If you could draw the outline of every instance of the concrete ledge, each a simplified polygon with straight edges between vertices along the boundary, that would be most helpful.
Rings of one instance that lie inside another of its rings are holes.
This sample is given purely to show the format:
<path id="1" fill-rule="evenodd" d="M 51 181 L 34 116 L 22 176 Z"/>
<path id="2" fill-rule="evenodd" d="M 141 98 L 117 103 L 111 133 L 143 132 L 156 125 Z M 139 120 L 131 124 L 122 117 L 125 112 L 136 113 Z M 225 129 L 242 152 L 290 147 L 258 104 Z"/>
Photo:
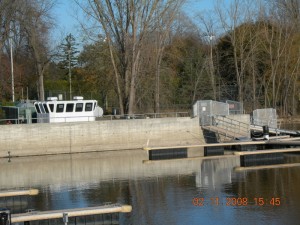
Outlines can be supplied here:
<path id="1" fill-rule="evenodd" d="M 198 124 L 198 120 L 187 117 L 182 117 L 178 118 L 142 119 L 104 121 L 69 123 L 37 124 L 5 125 L 1 126 L 0 133 L 0 157 L 8 157 L 36 155 L 43 155 L 100 151 L 131 149 L 136 149 L 148 146 L 189 145 L 204 143 L 202 131 Z"/>

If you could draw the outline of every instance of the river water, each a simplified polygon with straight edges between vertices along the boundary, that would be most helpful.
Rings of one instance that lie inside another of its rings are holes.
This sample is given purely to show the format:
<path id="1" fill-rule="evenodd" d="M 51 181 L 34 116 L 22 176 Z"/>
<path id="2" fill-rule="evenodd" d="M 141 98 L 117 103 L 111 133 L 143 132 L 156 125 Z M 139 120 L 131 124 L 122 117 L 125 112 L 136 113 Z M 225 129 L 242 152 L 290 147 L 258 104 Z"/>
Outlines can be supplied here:
<path id="1" fill-rule="evenodd" d="M 0 181 L 2 190 L 26 188 L 37 188 L 40 192 L 37 196 L 27 197 L 16 197 L 0 204 L 8 204 L 13 213 L 23 212 L 27 209 L 48 210 L 98 206 L 107 202 L 129 204 L 133 206 L 133 212 L 126 214 L 120 214 L 119 224 L 146 225 L 197 225 L 202 224 L 209 225 L 260 224 L 300 225 L 300 167 L 235 172 L 235 167 L 239 166 L 239 158 L 232 158 L 208 160 L 184 160 L 146 163 L 142 162 L 148 158 L 147 152 L 140 150 L 96 153 L 50 156 L 0 159 Z M 286 160 L 290 162 L 300 162 L 300 155 L 291 154 L 286 156 Z"/>

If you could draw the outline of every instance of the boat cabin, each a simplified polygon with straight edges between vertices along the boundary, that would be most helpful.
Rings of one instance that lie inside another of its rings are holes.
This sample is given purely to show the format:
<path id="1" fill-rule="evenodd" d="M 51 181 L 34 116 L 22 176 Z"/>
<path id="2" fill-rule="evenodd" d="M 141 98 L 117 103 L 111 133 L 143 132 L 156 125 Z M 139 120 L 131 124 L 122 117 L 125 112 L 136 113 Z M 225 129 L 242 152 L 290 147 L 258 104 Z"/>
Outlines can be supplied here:
<path id="1" fill-rule="evenodd" d="M 95 121 L 96 117 L 101 117 L 103 114 L 103 110 L 97 104 L 97 100 L 85 100 L 80 96 L 74 96 L 73 100 L 63 101 L 58 101 L 57 97 L 48 97 L 46 101 L 35 102 L 34 104 L 37 114 L 37 123 L 48 123 L 65 122 L 88 121 Z"/>

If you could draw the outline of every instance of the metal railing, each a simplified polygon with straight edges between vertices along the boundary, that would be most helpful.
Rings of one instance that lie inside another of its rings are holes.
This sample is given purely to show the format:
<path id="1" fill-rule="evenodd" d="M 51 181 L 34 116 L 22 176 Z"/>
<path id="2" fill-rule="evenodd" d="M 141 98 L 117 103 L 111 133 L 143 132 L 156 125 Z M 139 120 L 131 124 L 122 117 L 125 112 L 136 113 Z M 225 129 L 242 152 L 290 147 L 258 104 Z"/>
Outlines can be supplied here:
<path id="1" fill-rule="evenodd" d="M 223 135 L 227 138 L 231 136 L 237 137 L 239 136 L 250 135 L 250 124 L 245 123 L 234 119 L 229 118 L 225 116 L 215 116 L 212 118 L 213 122 L 213 126 L 221 127 L 224 131 L 225 135 Z"/>
<path id="2" fill-rule="evenodd" d="M 170 112 L 168 113 L 155 113 L 137 114 L 133 114 L 115 115 L 103 115 L 102 117 L 98 117 L 97 120 L 110 120 L 127 119 L 148 119 L 159 118 L 176 117 L 176 118 L 181 117 L 190 117 L 190 113 L 188 112 Z"/>
<path id="3" fill-rule="evenodd" d="M 18 119 L 0 119 L 0 125 L 5 125 L 18 124 L 22 124 L 23 122 Z"/>
<path id="4" fill-rule="evenodd" d="M 49 120 L 57 120 L 54 122 L 62 122 L 60 123 L 68 122 L 93 121 L 98 120 L 96 121 L 106 120 L 110 120 L 131 119 L 150 119 L 157 118 L 184 117 L 190 117 L 190 113 L 188 112 L 169 112 L 167 113 L 154 113 L 138 114 L 110 115 L 103 115 L 102 117 L 88 116 L 78 116 L 77 115 L 78 121 L 70 121 L 75 118 L 73 117 L 51 117 L 53 118 L 45 117 L 46 118 L 38 117 L 40 118 L 32 117 L 31 119 L 31 123 L 49 123 Z M 19 118 L 20 119 L 0 119 L 0 125 L 17 124 L 27 124 L 27 121 Z"/>
<path id="5" fill-rule="evenodd" d="M 257 119 L 259 118 L 254 119 L 253 116 L 251 119 L 253 127 L 254 126 L 259 126 L 261 127 L 265 125 L 269 126 L 271 128 L 280 128 L 281 124 L 281 121 L 278 126 L 278 122 L 277 119 L 278 118 L 274 119 L 271 118 L 267 120 L 265 119 Z"/>

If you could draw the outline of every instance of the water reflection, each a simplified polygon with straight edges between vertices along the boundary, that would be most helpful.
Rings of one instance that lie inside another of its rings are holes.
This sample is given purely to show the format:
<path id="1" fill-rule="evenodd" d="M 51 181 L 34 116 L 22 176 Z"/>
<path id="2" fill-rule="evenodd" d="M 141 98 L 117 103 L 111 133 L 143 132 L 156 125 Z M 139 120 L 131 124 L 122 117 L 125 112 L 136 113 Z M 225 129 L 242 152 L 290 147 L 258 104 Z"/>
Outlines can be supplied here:
<path id="1" fill-rule="evenodd" d="M 239 166 L 239 157 L 214 160 L 191 160 L 156 162 L 144 165 L 142 161 L 148 158 L 147 152 L 140 150 L 130 151 L 81 154 L 23 158 L 13 158 L 10 163 L 5 159 L 0 159 L 0 179 L 1 189 L 24 188 L 38 188 L 40 192 L 39 196 L 30 197 L 27 203 L 20 208 L 16 208 L 14 212 L 23 211 L 25 207 L 43 210 L 73 208 L 95 206 L 108 202 L 116 202 L 133 205 L 133 213 L 120 215 L 120 224 L 149 224 L 153 225 L 184 224 L 298 224 L 300 205 L 300 168 L 289 168 L 252 171 L 234 172 L 234 167 Z M 227 205 L 227 198 L 247 198 L 247 205 Z M 204 198 L 204 203 L 201 207 L 193 205 L 193 198 Z M 300 155 L 286 155 L 288 161 L 300 162 Z M 280 206 L 275 206 L 270 204 L 271 198 L 280 198 Z M 266 204 L 260 206 L 255 203 L 255 198 L 263 198 Z M 217 197 L 220 204 L 215 203 Z"/>
<path id="2" fill-rule="evenodd" d="M 200 170 L 197 171 L 196 176 L 196 187 L 209 187 L 215 189 L 220 187 L 225 184 L 229 184 L 232 182 L 232 178 L 235 174 L 233 172 L 232 168 L 239 166 L 240 162 L 238 157 L 233 157 L 235 158 L 229 158 L 226 160 L 222 159 L 216 160 L 206 160 L 201 163 L 201 165 Z"/>

